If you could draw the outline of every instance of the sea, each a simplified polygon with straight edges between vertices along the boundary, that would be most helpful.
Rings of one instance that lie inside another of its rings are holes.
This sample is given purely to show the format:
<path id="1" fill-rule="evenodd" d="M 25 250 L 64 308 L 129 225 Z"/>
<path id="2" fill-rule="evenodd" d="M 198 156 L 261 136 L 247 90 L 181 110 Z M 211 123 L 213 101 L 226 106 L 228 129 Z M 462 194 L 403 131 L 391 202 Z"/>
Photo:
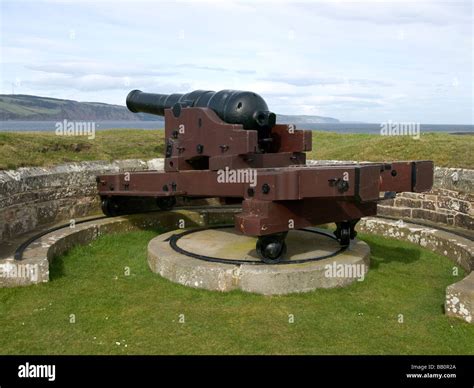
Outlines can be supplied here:
<path id="1" fill-rule="evenodd" d="M 375 123 L 318 123 L 314 124 L 297 124 L 296 128 L 342 133 L 380 134 L 381 130 L 381 124 Z M 55 132 L 57 121 L 0 121 L 0 132 L 4 131 L 23 132 L 32 131 Z M 95 130 L 120 129 L 161 129 L 165 126 L 162 121 L 95 121 Z M 435 132 L 439 132 L 457 134 L 474 134 L 474 125 L 444 124 L 420 124 L 420 133 Z"/>

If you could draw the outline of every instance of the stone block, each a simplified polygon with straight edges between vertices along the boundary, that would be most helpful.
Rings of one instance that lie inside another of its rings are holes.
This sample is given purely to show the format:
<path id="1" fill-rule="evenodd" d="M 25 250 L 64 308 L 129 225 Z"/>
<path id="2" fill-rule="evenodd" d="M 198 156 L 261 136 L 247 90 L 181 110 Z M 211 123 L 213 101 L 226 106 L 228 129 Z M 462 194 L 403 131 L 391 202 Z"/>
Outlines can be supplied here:
<path id="1" fill-rule="evenodd" d="M 436 202 L 432 200 L 423 200 L 422 203 L 422 207 L 423 209 L 432 210 L 436 210 Z"/>
<path id="2" fill-rule="evenodd" d="M 404 193 L 400 193 L 399 196 L 401 198 L 413 199 L 416 200 L 423 199 L 423 194 L 421 193 L 403 192 Z"/>
<path id="3" fill-rule="evenodd" d="M 421 208 L 422 204 L 422 202 L 420 199 L 416 199 L 400 197 L 395 199 L 395 206 L 398 207 L 417 208 Z"/>
<path id="4" fill-rule="evenodd" d="M 460 281 L 447 287 L 446 291 L 445 310 L 446 315 L 460 318 L 469 323 L 474 323 L 474 272 Z"/>
<path id="5" fill-rule="evenodd" d="M 441 188 L 463 193 L 470 193 L 474 192 L 474 170 L 465 169 L 459 168 L 447 168 L 435 167 L 434 174 L 434 187 Z"/>
<path id="6" fill-rule="evenodd" d="M 439 196 L 437 202 L 437 204 L 438 208 L 452 210 L 456 212 L 460 212 L 462 213 L 469 214 L 470 208 L 471 210 L 471 205 L 469 202 L 457 199 L 451 198 L 452 197 Z"/>
<path id="7" fill-rule="evenodd" d="M 379 205 L 377 207 L 377 214 L 380 216 L 395 218 L 410 218 L 411 216 L 412 209 L 403 207 L 395 207 Z"/>
<path id="8" fill-rule="evenodd" d="M 427 210 L 425 209 L 413 209 L 412 214 L 412 218 L 415 219 L 419 219 L 446 224 L 448 224 L 448 218 L 449 214 L 436 211 Z"/>
<path id="9" fill-rule="evenodd" d="M 454 225 L 459 227 L 468 229 L 473 230 L 474 228 L 474 217 L 466 214 L 460 213 L 459 213 L 454 216 Z"/>

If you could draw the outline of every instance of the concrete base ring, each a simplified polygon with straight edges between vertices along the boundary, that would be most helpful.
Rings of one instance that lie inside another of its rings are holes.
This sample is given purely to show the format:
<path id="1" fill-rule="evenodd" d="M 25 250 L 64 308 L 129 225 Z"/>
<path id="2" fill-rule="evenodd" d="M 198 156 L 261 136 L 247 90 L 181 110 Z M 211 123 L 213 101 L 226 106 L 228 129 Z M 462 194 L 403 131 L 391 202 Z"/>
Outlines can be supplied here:
<path id="1" fill-rule="evenodd" d="M 267 295 L 273 295 L 306 292 L 321 288 L 341 287 L 364 279 L 369 267 L 370 248 L 367 244 L 356 239 L 352 241 L 349 248 L 335 255 L 333 253 L 340 250 L 339 243 L 322 234 L 309 233 L 303 230 L 294 230 L 289 232 L 286 240 L 288 249 L 285 259 L 287 265 L 254 265 L 259 259 L 255 249 L 256 238 L 242 235 L 229 228 L 202 229 L 180 237 L 179 248 L 200 255 L 222 258 L 231 262 L 211 262 L 188 256 L 175 251 L 170 244 L 170 239 L 173 235 L 182 233 L 182 230 L 172 231 L 158 236 L 150 241 L 148 248 L 148 262 L 152 271 L 171 281 L 190 287 L 219 291 L 230 291 L 235 289 Z M 293 264 L 292 262 L 320 256 L 330 256 L 319 260 Z M 238 259 L 242 264 L 233 263 Z"/>

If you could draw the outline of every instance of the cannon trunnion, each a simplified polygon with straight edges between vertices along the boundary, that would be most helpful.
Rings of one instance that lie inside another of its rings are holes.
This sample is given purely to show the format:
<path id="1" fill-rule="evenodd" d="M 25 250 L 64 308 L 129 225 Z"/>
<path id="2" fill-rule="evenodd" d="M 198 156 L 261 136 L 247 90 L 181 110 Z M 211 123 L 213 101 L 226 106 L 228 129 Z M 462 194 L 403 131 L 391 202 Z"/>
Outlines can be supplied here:
<path id="1" fill-rule="evenodd" d="M 246 235 L 258 237 L 256 249 L 263 261 L 275 264 L 284 258 L 286 233 L 291 229 L 297 229 L 335 221 L 337 227 L 335 234 L 342 246 L 348 246 L 356 234 L 354 227 L 361 217 L 377 215 L 377 202 L 382 198 L 380 192 L 427 191 L 433 184 L 433 163 L 429 161 L 413 161 L 306 166 L 306 152 L 311 150 L 311 130 L 297 130 L 294 125 L 275 125 L 275 114 L 269 111 L 266 102 L 255 93 L 225 90 L 220 92 L 197 91 L 186 94 L 154 94 L 132 91 L 127 98 L 127 106 L 133 112 L 145 112 L 164 116 L 166 145 L 164 171 L 147 171 L 97 176 L 99 194 L 102 199 L 104 213 L 110 216 L 127 213 L 127 198 L 155 197 L 160 208 L 166 211 L 174 206 L 176 197 L 218 197 L 242 203 L 242 211 L 235 216 L 235 228 Z"/>

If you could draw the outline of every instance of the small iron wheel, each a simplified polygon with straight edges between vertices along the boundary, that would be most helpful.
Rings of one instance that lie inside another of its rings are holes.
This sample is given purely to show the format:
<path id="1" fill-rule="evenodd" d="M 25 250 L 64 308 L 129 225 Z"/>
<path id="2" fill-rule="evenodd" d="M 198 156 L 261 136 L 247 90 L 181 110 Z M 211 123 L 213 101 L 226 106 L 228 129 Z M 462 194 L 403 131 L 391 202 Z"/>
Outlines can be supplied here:
<path id="1" fill-rule="evenodd" d="M 176 198 L 173 196 L 170 196 L 166 197 L 161 197 L 157 198 L 157 206 L 163 211 L 168 211 L 172 209 L 176 204 Z"/>
<path id="2" fill-rule="evenodd" d="M 350 245 L 351 236 L 350 227 L 346 226 L 344 226 L 341 228 L 340 235 L 340 245 L 344 247 L 346 247 Z"/>
<path id="3" fill-rule="evenodd" d="M 108 217 L 114 217 L 120 214 L 120 208 L 117 202 L 117 201 L 112 198 L 102 198 L 101 205 L 101 209 L 104 214 Z"/>
<path id="4" fill-rule="evenodd" d="M 286 244 L 283 237 L 279 236 L 262 236 L 258 238 L 256 245 L 256 250 L 259 256 L 265 264 L 275 264 L 281 262 L 282 258 L 286 252 Z"/>
<path id="5" fill-rule="evenodd" d="M 339 240 L 341 246 L 346 247 L 350 245 L 350 240 L 355 238 L 357 234 L 354 228 L 359 219 L 355 219 L 357 220 L 345 221 L 336 223 L 337 228 L 334 232 L 335 237 Z"/>

